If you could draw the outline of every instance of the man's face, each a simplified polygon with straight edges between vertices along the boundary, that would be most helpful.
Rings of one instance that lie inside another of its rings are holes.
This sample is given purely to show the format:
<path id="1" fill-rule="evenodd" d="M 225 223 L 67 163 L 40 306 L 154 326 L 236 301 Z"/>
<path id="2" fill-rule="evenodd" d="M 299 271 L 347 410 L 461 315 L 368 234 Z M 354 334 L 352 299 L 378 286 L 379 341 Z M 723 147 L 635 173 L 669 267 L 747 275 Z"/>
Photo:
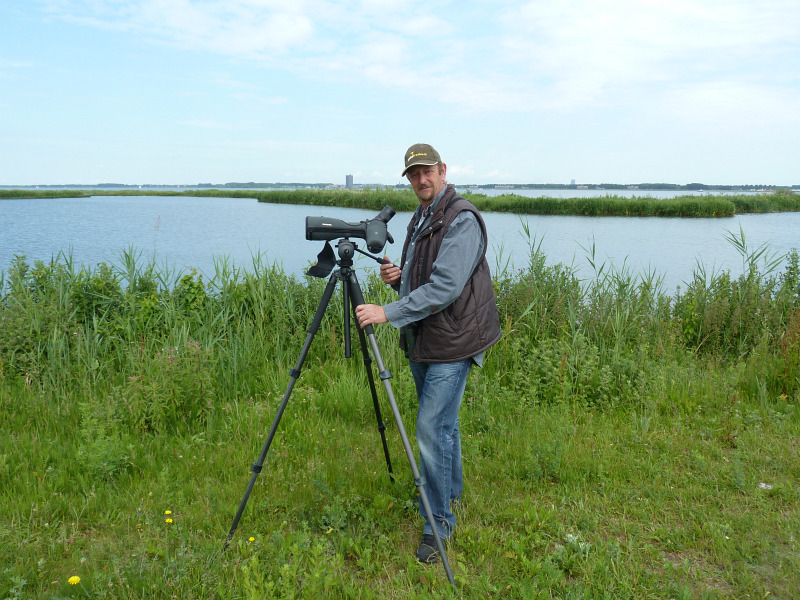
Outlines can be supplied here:
<path id="1" fill-rule="evenodd" d="M 411 168 L 406 175 L 411 185 L 421 204 L 427 208 L 438 194 L 445 187 L 446 165 L 442 164 L 429 166 L 423 165 L 418 165 Z"/>

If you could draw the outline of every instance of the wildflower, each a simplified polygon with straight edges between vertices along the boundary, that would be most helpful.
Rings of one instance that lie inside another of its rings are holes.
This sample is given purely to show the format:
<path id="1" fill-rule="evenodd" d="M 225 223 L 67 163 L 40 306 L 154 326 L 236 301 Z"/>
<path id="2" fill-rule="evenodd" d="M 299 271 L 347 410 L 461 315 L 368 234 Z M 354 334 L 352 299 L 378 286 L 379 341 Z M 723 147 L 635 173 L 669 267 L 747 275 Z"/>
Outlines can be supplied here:
<path id="1" fill-rule="evenodd" d="M 172 513 L 172 511 L 171 510 L 167 510 L 163 513 L 166 515 L 171 515 Z"/>
<path id="2" fill-rule="evenodd" d="M 254 542 L 255 540 L 255 538 L 254 537 L 250 537 L 248 541 L 250 542 Z"/>
<path id="3" fill-rule="evenodd" d="M 73 576 L 72 576 L 68 579 L 68 583 L 71 585 L 77 585 L 80 581 L 81 580 L 79 576 L 75 575 Z"/>
<path id="4" fill-rule="evenodd" d="M 173 519 L 168 517 L 168 518 L 165 519 L 165 523 L 170 524 L 174 523 L 173 522 Z"/>

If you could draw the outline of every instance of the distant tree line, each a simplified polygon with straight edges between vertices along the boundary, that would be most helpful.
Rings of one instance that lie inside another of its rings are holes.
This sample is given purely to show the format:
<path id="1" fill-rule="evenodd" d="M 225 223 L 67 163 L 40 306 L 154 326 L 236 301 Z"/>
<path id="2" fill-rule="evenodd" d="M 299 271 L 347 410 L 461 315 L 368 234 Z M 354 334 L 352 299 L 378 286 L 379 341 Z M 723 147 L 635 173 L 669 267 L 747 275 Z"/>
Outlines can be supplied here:
<path id="1" fill-rule="evenodd" d="M 769 184 L 718 185 L 701 183 L 677 184 L 659 182 L 655 183 L 621 184 L 610 183 L 588 184 L 573 183 L 567 184 L 554 183 L 484 184 L 458 184 L 458 186 L 479 189 L 552 189 L 577 190 L 581 189 L 604 190 L 624 190 L 628 189 L 643 190 L 684 191 L 759 191 L 800 190 L 800 184 L 789 186 L 780 186 Z M 321 189 L 343 187 L 332 183 L 270 182 L 254 182 L 230 182 L 222 184 L 205 183 L 191 184 L 141 184 L 100 183 L 95 185 L 68 184 L 54 185 L 3 186 L 2 189 L 83 190 L 110 189 L 127 190 L 158 189 Z M 355 187 L 361 189 L 411 189 L 407 183 L 399 183 L 394 185 L 374 184 L 359 184 Z"/>
<path id="2" fill-rule="evenodd" d="M 800 189 L 800 185 L 786 186 L 778 186 L 770 184 L 718 185 L 699 183 L 680 184 L 662 183 L 617 184 L 611 183 L 587 184 L 526 183 L 528 184 L 488 184 L 469 186 L 486 189 L 568 189 L 620 190 L 629 189 L 675 191 L 697 191 L 701 190 L 716 191 L 737 191 L 760 190 L 771 191 L 783 189 Z"/>

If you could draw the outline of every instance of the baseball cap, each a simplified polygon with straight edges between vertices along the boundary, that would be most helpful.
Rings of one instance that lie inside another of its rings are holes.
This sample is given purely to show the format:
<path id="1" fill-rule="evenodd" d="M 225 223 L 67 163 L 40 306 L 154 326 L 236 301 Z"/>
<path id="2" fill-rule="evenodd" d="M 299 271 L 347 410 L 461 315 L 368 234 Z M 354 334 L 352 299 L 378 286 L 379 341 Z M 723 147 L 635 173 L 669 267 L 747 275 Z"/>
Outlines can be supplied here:
<path id="1" fill-rule="evenodd" d="M 410 146 L 405 155 L 405 167 L 400 177 L 405 176 L 407 171 L 412 167 L 419 165 L 424 165 L 429 166 L 442 163 L 439 153 L 430 145 L 420 143 Z"/>

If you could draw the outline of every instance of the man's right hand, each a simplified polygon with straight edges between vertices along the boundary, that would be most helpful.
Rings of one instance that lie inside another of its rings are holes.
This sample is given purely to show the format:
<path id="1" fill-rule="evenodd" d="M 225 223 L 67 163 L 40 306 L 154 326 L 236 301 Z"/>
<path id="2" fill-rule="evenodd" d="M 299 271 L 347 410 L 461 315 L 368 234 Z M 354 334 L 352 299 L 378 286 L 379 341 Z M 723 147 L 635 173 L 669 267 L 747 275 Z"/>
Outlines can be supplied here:
<path id="1" fill-rule="evenodd" d="M 401 269 L 390 262 L 380 265 L 380 275 L 384 283 L 388 285 L 397 285 L 401 278 Z M 389 261 L 388 256 L 384 255 L 384 260 Z"/>

